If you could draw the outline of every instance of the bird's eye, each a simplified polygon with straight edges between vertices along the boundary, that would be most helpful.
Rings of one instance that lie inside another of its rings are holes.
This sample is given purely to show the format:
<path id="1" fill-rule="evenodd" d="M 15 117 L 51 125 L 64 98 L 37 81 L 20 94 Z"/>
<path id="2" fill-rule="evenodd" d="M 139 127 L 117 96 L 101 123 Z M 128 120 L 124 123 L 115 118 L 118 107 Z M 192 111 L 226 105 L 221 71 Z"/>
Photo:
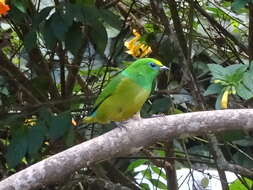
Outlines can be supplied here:
<path id="1" fill-rule="evenodd" d="M 156 67 L 156 64 L 152 62 L 149 63 L 149 64 L 152 68 Z"/>

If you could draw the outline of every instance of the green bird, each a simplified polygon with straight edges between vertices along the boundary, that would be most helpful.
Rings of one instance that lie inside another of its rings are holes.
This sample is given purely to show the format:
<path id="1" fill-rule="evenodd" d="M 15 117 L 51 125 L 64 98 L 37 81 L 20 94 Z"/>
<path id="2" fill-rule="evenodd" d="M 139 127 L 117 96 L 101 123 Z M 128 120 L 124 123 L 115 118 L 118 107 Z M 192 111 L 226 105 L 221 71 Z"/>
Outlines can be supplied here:
<path id="1" fill-rule="evenodd" d="M 159 61 L 155 59 L 151 58 L 143 58 L 135 61 L 129 66 L 114 77 L 109 82 L 98 97 L 94 104 L 94 108 L 92 112 L 89 116 L 85 117 L 83 121 L 86 123 L 91 123 L 95 122 L 104 124 L 113 121 L 118 122 L 123 121 L 128 119 L 138 112 L 148 98 L 151 92 L 153 84 L 157 76 L 161 70 L 167 70 L 169 69 Z"/>

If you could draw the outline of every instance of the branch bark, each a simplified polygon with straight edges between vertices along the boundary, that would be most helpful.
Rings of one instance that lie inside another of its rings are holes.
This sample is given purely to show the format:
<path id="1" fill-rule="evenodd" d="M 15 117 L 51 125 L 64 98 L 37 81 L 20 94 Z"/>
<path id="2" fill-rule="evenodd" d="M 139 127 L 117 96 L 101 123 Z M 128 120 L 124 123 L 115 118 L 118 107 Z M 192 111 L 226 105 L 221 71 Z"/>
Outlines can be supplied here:
<path id="1" fill-rule="evenodd" d="M 209 133 L 213 133 L 238 129 L 245 130 L 253 130 L 253 109 L 239 109 L 237 110 L 224 110 L 200 112 L 181 114 L 154 118 L 135 120 L 131 120 L 126 124 L 125 128 L 117 128 L 107 133 L 93 139 L 80 144 L 50 157 L 27 168 L 11 176 L 0 182 L 0 190 L 22 190 L 37 189 L 40 187 L 50 184 L 55 183 L 64 177 L 83 167 L 88 167 L 93 164 L 119 156 L 128 155 L 138 151 L 143 147 L 150 145 L 157 141 L 163 141 L 181 136 L 192 135 L 196 135 Z M 224 170 L 230 171 L 253 178 L 253 170 L 249 169 L 243 174 L 244 170 L 239 170 L 235 167 L 227 167 L 224 165 Z"/>

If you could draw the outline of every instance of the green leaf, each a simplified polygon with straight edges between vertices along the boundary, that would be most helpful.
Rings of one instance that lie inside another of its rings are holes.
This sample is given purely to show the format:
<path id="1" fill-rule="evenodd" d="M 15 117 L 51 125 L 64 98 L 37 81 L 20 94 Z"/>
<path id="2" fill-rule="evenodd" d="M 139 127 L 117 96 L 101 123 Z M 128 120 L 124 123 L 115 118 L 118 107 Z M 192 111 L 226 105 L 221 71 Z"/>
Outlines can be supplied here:
<path id="1" fill-rule="evenodd" d="M 162 98 L 161 98 L 154 100 L 154 101 L 151 108 L 152 109 L 152 113 L 162 113 L 167 112 L 171 104 L 170 98 L 164 97 Z"/>
<path id="2" fill-rule="evenodd" d="M 102 19 L 108 24 L 113 27 L 119 30 L 120 30 L 122 25 L 122 21 L 120 20 L 120 16 L 118 15 L 116 15 L 110 11 L 105 9 L 103 9 L 99 11 Z"/>
<path id="3" fill-rule="evenodd" d="M 151 168 L 147 168 L 146 170 L 141 172 L 146 179 L 151 180 L 152 178 L 152 173 L 150 169 Z"/>
<path id="4" fill-rule="evenodd" d="M 83 34 L 81 30 L 81 26 L 78 24 L 73 24 L 70 28 L 66 35 L 65 42 L 66 48 L 74 55 L 76 55 L 81 46 L 83 42 L 82 40 L 83 38 Z"/>
<path id="5" fill-rule="evenodd" d="M 226 71 L 225 68 L 218 64 L 208 64 L 208 67 L 211 72 L 211 75 L 212 73 L 214 79 L 223 80 L 225 80 Z"/>
<path id="6" fill-rule="evenodd" d="M 72 126 L 67 132 L 66 137 L 65 135 L 64 140 L 67 146 L 70 147 L 74 145 L 75 138 L 75 134 Z"/>
<path id="7" fill-rule="evenodd" d="M 12 138 L 9 145 L 7 149 L 6 157 L 7 163 L 10 167 L 11 168 L 15 167 L 22 159 L 25 155 L 27 151 L 28 146 L 27 135 L 27 129 L 25 126 L 21 126 L 13 132 Z"/>
<path id="8" fill-rule="evenodd" d="M 28 6 L 28 1 L 26 0 L 21 1 L 19 0 L 12 0 L 13 2 L 12 3 L 17 9 L 23 13 L 26 13 L 26 10 Z"/>
<path id="9" fill-rule="evenodd" d="M 59 12 L 55 12 L 51 17 L 51 19 L 50 26 L 55 36 L 58 40 L 64 40 L 65 36 L 65 35 L 67 32 L 69 27 L 68 23 L 66 23 Z"/>
<path id="10" fill-rule="evenodd" d="M 221 108 L 221 101 L 223 93 L 222 91 L 217 98 L 216 100 L 215 107 L 216 110 L 220 110 Z"/>
<path id="11" fill-rule="evenodd" d="M 38 123 L 34 126 L 30 127 L 28 131 L 28 153 L 31 155 L 33 155 L 37 153 L 41 146 L 45 138 L 47 130 L 46 126 L 44 122 L 38 121 Z"/>
<path id="12" fill-rule="evenodd" d="M 244 139 L 233 141 L 233 143 L 238 145 L 246 147 L 250 147 L 253 146 L 253 138 L 249 137 L 244 137 Z"/>
<path id="13" fill-rule="evenodd" d="M 72 24 L 74 20 L 75 16 L 80 8 L 78 10 L 76 7 L 77 5 L 69 3 L 66 3 L 64 7 L 64 9 L 63 7 L 61 11 L 59 11 L 59 13 L 61 18 L 64 22 L 67 27 L 70 27 Z"/>
<path id="14" fill-rule="evenodd" d="M 209 85 L 207 89 L 204 93 L 203 95 L 206 96 L 216 94 L 220 94 L 223 88 L 224 87 L 219 84 L 212 84 L 210 85 Z"/>
<path id="15" fill-rule="evenodd" d="M 247 88 L 253 92 L 253 77 L 252 73 L 248 72 L 246 72 L 243 76 L 243 83 Z"/>
<path id="16" fill-rule="evenodd" d="M 231 131 L 228 131 L 224 133 L 222 133 L 220 137 L 219 136 L 219 135 L 217 136 L 221 139 L 225 141 L 231 141 L 229 142 L 234 141 L 232 142 L 239 140 L 241 140 L 245 138 L 245 133 L 241 130 L 235 130 Z"/>
<path id="17" fill-rule="evenodd" d="M 141 189 L 146 190 L 150 189 L 148 184 L 146 183 L 140 183 L 142 184 L 138 184 L 140 185 Z"/>
<path id="18" fill-rule="evenodd" d="M 239 64 L 234 64 L 236 65 L 232 65 L 225 68 L 226 72 L 225 80 L 229 82 L 236 83 L 242 80 L 243 76 L 243 75 L 247 69 L 248 67 L 247 65 Z"/>
<path id="19" fill-rule="evenodd" d="M 46 7 L 44 8 L 36 15 L 35 16 L 33 19 L 33 28 L 37 28 L 40 24 L 43 20 L 44 21 L 54 7 L 50 6 L 51 7 Z"/>
<path id="20" fill-rule="evenodd" d="M 136 160 L 131 162 L 128 167 L 127 170 L 128 171 L 132 171 L 139 166 L 144 164 L 148 161 L 145 159 L 138 159 Z"/>
<path id="21" fill-rule="evenodd" d="M 35 47 L 36 45 L 37 40 L 37 36 L 36 31 L 30 31 L 26 36 L 25 34 L 24 41 L 24 45 L 27 51 L 29 51 Z"/>
<path id="22" fill-rule="evenodd" d="M 234 88 L 236 88 L 236 92 L 239 96 L 245 100 L 249 99 L 253 97 L 253 93 L 248 89 L 243 85 L 245 84 L 240 83 Z"/>
<path id="23" fill-rule="evenodd" d="M 98 52 L 99 54 L 103 55 L 107 44 L 107 33 L 105 27 L 99 22 L 97 22 L 92 24 L 90 33 L 93 44 L 95 44 L 95 48 Z"/>
<path id="24" fill-rule="evenodd" d="M 240 152 L 236 152 L 233 156 L 232 158 L 236 165 L 237 164 L 238 164 L 243 167 L 248 168 L 252 168 L 253 166 L 253 161 Z M 247 152 L 251 149 L 247 148 L 243 151 Z"/>
<path id="25" fill-rule="evenodd" d="M 64 112 L 66 113 L 62 113 L 56 116 L 51 116 L 47 122 L 48 122 L 49 128 L 49 137 L 52 139 L 56 139 L 63 136 L 67 132 L 68 132 L 71 126 L 71 116 L 69 112 Z"/>
<path id="26" fill-rule="evenodd" d="M 150 180 L 152 184 L 156 187 L 160 189 L 164 189 L 167 190 L 167 185 L 166 185 L 161 181 L 158 179 L 152 179 Z"/>
<path id="27" fill-rule="evenodd" d="M 158 175 L 159 176 L 165 179 L 167 179 L 166 175 L 161 168 L 159 168 L 155 166 L 151 166 L 152 171 Z"/>
<path id="28" fill-rule="evenodd" d="M 234 0 L 234 3 L 233 1 L 231 8 L 233 9 L 231 10 L 237 11 L 245 7 L 247 3 L 248 3 L 252 0 Z"/>
<path id="29" fill-rule="evenodd" d="M 14 5 L 14 8 L 13 6 L 8 14 L 8 17 L 12 18 L 15 22 L 17 24 L 23 25 L 21 24 L 23 24 L 26 17 L 26 14 L 22 12 L 16 7 Z"/>
<path id="30" fill-rule="evenodd" d="M 238 71 L 242 72 L 247 70 L 248 66 L 243 64 L 235 64 L 233 65 L 232 65 L 225 67 L 226 74 L 230 75 L 238 72 Z"/>
<path id="31" fill-rule="evenodd" d="M 94 25 L 98 22 L 101 15 L 100 14 L 100 13 L 98 9 L 94 7 L 90 7 L 84 6 L 83 8 L 82 6 L 82 11 L 84 19 L 84 22 L 87 24 Z"/>
<path id="32" fill-rule="evenodd" d="M 47 20 L 45 24 L 43 25 L 42 29 L 42 33 L 45 44 L 47 48 L 52 50 L 56 45 L 57 40 L 56 36 L 55 36 L 53 31 L 51 27 L 50 26 L 50 20 L 51 19 Z"/>
<path id="33" fill-rule="evenodd" d="M 229 190 L 248 190 L 247 186 L 246 188 L 245 185 L 241 182 L 242 181 L 238 179 L 236 180 L 231 184 L 229 186 Z M 248 186 L 248 187 L 252 187 L 253 183 L 253 182 L 252 180 L 245 177 L 244 178 L 243 177 L 244 181 Z"/>
<path id="34" fill-rule="evenodd" d="M 76 0 L 76 3 L 79 4 L 83 5 L 84 6 L 94 6 L 96 1 L 94 0 Z"/>

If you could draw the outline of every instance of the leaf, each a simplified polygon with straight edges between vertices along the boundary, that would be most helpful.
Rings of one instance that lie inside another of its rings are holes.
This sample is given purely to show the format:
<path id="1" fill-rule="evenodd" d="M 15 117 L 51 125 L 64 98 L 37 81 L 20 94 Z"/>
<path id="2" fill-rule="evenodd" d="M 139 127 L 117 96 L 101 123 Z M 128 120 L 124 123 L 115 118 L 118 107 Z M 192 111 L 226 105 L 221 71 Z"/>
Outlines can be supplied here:
<path id="1" fill-rule="evenodd" d="M 212 76 L 213 74 L 214 79 L 225 80 L 226 71 L 225 68 L 218 64 L 208 64 L 208 67 L 211 72 Z"/>
<path id="2" fill-rule="evenodd" d="M 56 36 L 55 36 L 53 31 L 51 27 L 50 26 L 50 20 L 49 20 L 43 25 L 42 29 L 42 33 L 45 44 L 47 48 L 52 50 L 55 47 L 57 40 Z"/>
<path id="3" fill-rule="evenodd" d="M 94 0 L 76 0 L 76 3 L 79 4 L 83 5 L 84 6 L 94 6 L 96 1 Z"/>
<path id="4" fill-rule="evenodd" d="M 253 161 L 240 152 L 236 152 L 232 157 L 232 158 L 236 165 L 237 164 L 238 164 L 243 167 L 248 168 L 252 168 L 253 166 Z M 248 152 L 250 150 L 246 148 L 245 150 L 247 150 L 244 152 Z"/>
<path id="5" fill-rule="evenodd" d="M 66 3 L 64 7 L 59 13 L 61 18 L 64 22 L 67 27 L 70 27 L 72 24 L 74 20 L 75 16 L 78 11 L 78 9 L 76 7 L 77 5 L 69 3 Z"/>
<path id="6" fill-rule="evenodd" d="M 25 34 L 24 41 L 24 45 L 27 51 L 29 51 L 35 47 L 36 45 L 37 40 L 37 36 L 36 31 L 30 31 L 26 36 Z"/>
<path id="7" fill-rule="evenodd" d="M 151 166 L 152 171 L 158 175 L 159 176 L 165 179 L 167 179 L 166 175 L 161 168 L 159 168 L 155 166 Z"/>
<path id="8" fill-rule="evenodd" d="M 21 0 L 11 0 L 13 1 L 13 5 L 20 11 L 23 13 L 26 13 L 26 10 L 28 6 L 28 4 L 27 0 L 19 1 Z"/>
<path id="9" fill-rule="evenodd" d="M 50 6 L 51 7 L 46 7 L 44 8 L 36 15 L 35 16 L 33 19 L 33 28 L 37 28 L 40 24 L 42 21 L 46 20 L 46 18 L 54 7 Z"/>
<path id="10" fill-rule="evenodd" d="M 240 179 L 235 180 L 232 184 L 229 185 L 229 190 L 248 190 L 248 188 L 246 187 L 245 186 Z M 245 180 L 243 180 L 248 186 L 248 187 L 252 187 L 253 183 L 253 182 L 252 180 L 245 177 L 242 178 Z"/>
<path id="11" fill-rule="evenodd" d="M 220 93 L 216 100 L 215 107 L 216 110 L 220 110 L 221 108 L 221 101 L 223 93 Z"/>
<path id="12" fill-rule="evenodd" d="M 105 27 L 99 22 L 97 22 L 92 24 L 90 33 L 93 44 L 95 44 L 95 48 L 98 52 L 99 54 L 103 55 L 107 44 L 107 33 Z"/>
<path id="13" fill-rule="evenodd" d="M 220 138 L 225 141 L 231 141 L 229 142 L 234 141 L 232 142 L 239 140 L 241 140 L 245 138 L 245 133 L 243 131 L 239 130 L 235 130 L 231 131 L 228 131 L 224 133 L 223 132 L 221 136 L 220 137 Z M 219 135 L 217 136 L 219 137 Z"/>
<path id="14" fill-rule="evenodd" d="M 71 126 L 71 116 L 69 112 L 64 112 L 66 113 L 62 113 L 57 116 L 51 116 L 47 122 L 48 122 L 49 128 L 49 137 L 54 140 L 58 138 L 63 136 L 69 130 Z"/>
<path id="15" fill-rule="evenodd" d="M 252 73 L 248 72 L 246 72 L 243 76 L 243 83 L 247 88 L 253 92 L 253 77 Z"/>
<path id="16" fill-rule="evenodd" d="M 51 17 L 51 19 L 50 26 L 53 32 L 55 37 L 59 40 L 64 40 L 66 32 L 68 31 L 69 26 L 68 24 L 70 23 L 66 23 L 61 16 L 62 15 L 58 12 L 55 12 Z"/>
<path id="17" fill-rule="evenodd" d="M 70 147 L 74 145 L 75 137 L 74 129 L 71 127 L 67 132 L 66 137 L 65 135 L 64 140 L 67 146 Z"/>
<path id="18" fill-rule="evenodd" d="M 241 64 L 235 64 L 225 67 L 225 69 L 227 74 L 233 74 L 237 72 L 238 72 L 238 68 L 240 71 L 246 71 L 248 67 L 247 65 Z"/>
<path id="19" fill-rule="evenodd" d="M 27 151 L 28 146 L 27 135 L 27 129 L 25 126 L 21 126 L 13 132 L 12 138 L 8 147 L 7 146 L 7 150 L 6 157 L 7 163 L 10 167 L 11 168 L 15 167 L 22 159 L 25 155 Z"/>
<path id="20" fill-rule="evenodd" d="M 253 97 L 253 93 L 248 89 L 243 85 L 245 84 L 240 83 L 234 88 L 236 88 L 236 92 L 239 96 L 245 100 L 249 99 Z"/>
<path id="21" fill-rule="evenodd" d="M 108 24 L 112 27 L 113 27 L 119 30 L 121 29 L 122 21 L 120 20 L 120 16 L 118 15 L 116 15 L 112 12 L 108 10 L 104 9 L 102 9 L 101 11 L 100 9 L 100 14 L 102 19 Z"/>
<path id="22" fill-rule="evenodd" d="M 31 155 L 33 155 L 37 153 L 41 146 L 45 138 L 46 134 L 47 131 L 46 126 L 44 122 L 38 121 L 38 123 L 30 128 L 29 127 L 28 136 L 28 153 Z"/>
<path id="23" fill-rule="evenodd" d="M 152 108 L 152 113 L 162 113 L 167 112 L 171 104 L 170 98 L 164 97 L 163 98 L 155 99 L 152 105 L 151 110 Z"/>
<path id="24" fill-rule="evenodd" d="M 70 28 L 66 35 L 65 42 L 65 43 L 67 50 L 68 50 L 74 55 L 76 55 L 81 46 L 83 42 L 82 40 L 83 38 L 83 34 L 81 30 L 81 28 L 79 24 L 73 24 Z"/>
<path id="25" fill-rule="evenodd" d="M 245 136 L 244 134 L 244 138 L 241 138 L 243 139 L 233 141 L 233 143 L 244 147 L 249 147 L 253 146 L 253 138 L 248 136 Z"/>
<path id="26" fill-rule="evenodd" d="M 143 188 L 140 189 L 146 190 L 150 189 L 148 184 L 146 183 L 142 183 L 138 185 L 141 185 L 139 186 Z"/>
<path id="27" fill-rule="evenodd" d="M 147 168 L 146 170 L 141 172 L 146 179 L 151 180 L 152 178 L 152 173 L 150 169 L 151 168 Z"/>
<path id="28" fill-rule="evenodd" d="M 132 171 L 139 166 L 144 164 L 148 161 L 145 159 L 138 159 L 136 160 L 131 162 L 128 167 L 127 170 L 128 171 Z"/>
<path id="29" fill-rule="evenodd" d="M 166 185 L 161 181 L 158 179 L 152 179 L 150 180 L 152 184 L 156 187 L 160 189 L 164 189 L 167 190 L 167 185 Z"/>
<path id="30" fill-rule="evenodd" d="M 241 64 L 234 64 L 236 65 L 232 65 L 225 68 L 226 72 L 225 80 L 231 83 L 236 83 L 242 80 L 243 76 L 243 75 L 247 69 L 248 67 L 248 66 Z"/>
<path id="31" fill-rule="evenodd" d="M 220 94 L 223 87 L 224 86 L 222 86 L 219 84 L 213 84 L 209 85 L 207 89 L 204 93 L 203 95 L 206 96 L 216 94 Z"/>
<path id="32" fill-rule="evenodd" d="M 245 7 L 245 5 L 251 1 L 252 0 L 234 0 L 234 3 L 233 1 L 231 8 L 233 9 L 231 10 L 237 11 Z"/>

